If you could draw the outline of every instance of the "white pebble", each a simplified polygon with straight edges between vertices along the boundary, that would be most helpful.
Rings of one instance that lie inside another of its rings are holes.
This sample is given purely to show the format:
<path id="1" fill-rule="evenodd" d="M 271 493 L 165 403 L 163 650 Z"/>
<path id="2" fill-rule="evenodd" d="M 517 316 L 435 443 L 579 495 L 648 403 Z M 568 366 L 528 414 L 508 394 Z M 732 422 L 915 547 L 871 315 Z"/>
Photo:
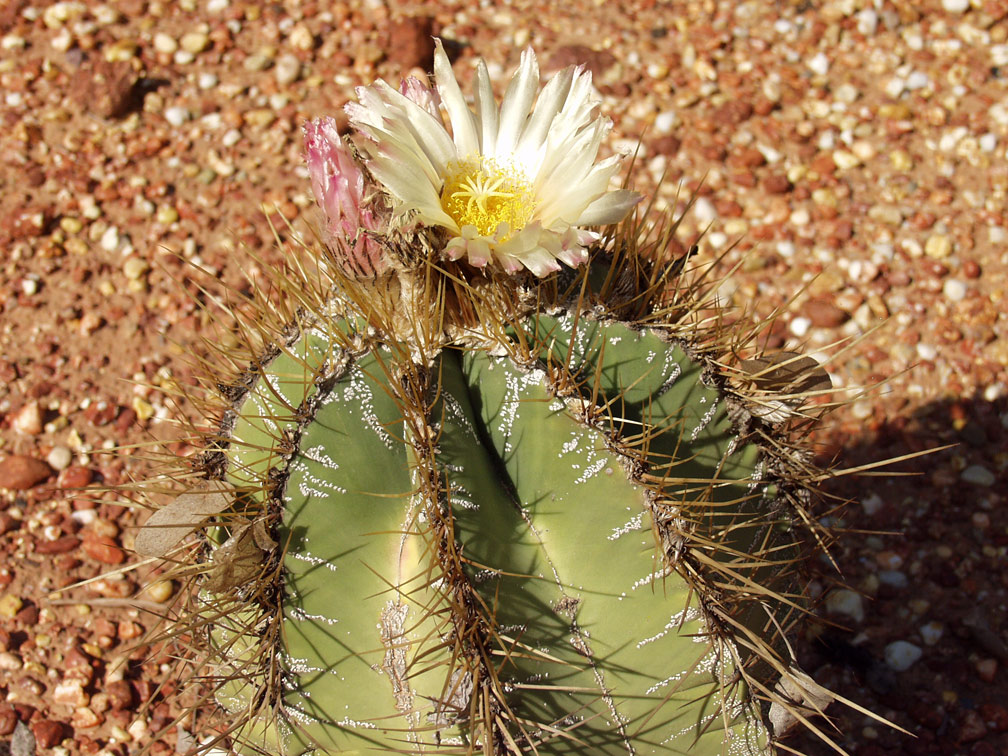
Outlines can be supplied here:
<path id="1" fill-rule="evenodd" d="M 825 606 L 828 613 L 834 615 L 839 615 L 853 620 L 858 623 L 862 623 L 865 617 L 862 598 L 858 593 L 847 589 L 835 590 L 828 595 L 825 601 Z"/>
<path id="2" fill-rule="evenodd" d="M 218 13 L 229 8 L 229 0 L 208 0 L 207 5 L 207 10 L 212 13 Z"/>
<path id="3" fill-rule="evenodd" d="M 908 76 L 905 83 L 908 90 L 916 90 L 931 86 L 931 82 L 927 74 L 919 71 L 913 71 Z"/>
<path id="4" fill-rule="evenodd" d="M 941 623 L 935 621 L 931 621 L 921 626 L 918 631 L 925 645 L 929 646 L 933 646 L 939 641 L 943 634 L 944 628 Z"/>
<path id="5" fill-rule="evenodd" d="M 902 571 L 896 570 L 881 570 L 878 575 L 879 582 L 888 587 L 896 589 L 902 589 L 908 586 L 908 578 Z"/>
<path id="6" fill-rule="evenodd" d="M 899 671 L 905 671 L 920 659 L 924 652 L 917 646 L 911 643 L 902 640 L 893 642 L 886 646 L 884 653 L 885 661 L 890 668 Z"/>
<path id="7" fill-rule="evenodd" d="M 173 37 L 163 32 L 158 32 L 153 39 L 153 44 L 156 51 L 165 54 L 173 54 L 178 48 L 178 43 Z"/>
<path id="8" fill-rule="evenodd" d="M 275 73 L 276 82 L 281 86 L 285 86 L 293 83 L 298 80 L 301 74 L 301 62 L 294 54 L 287 54 L 279 57 L 276 62 Z"/>
<path id="9" fill-rule="evenodd" d="M 241 138 L 241 133 L 236 129 L 231 128 L 222 135 L 221 142 L 225 147 L 230 147 L 236 144 Z"/>
<path id="10" fill-rule="evenodd" d="M 203 72 L 198 75 L 197 84 L 199 88 L 205 90 L 214 88 L 219 83 L 219 79 L 214 73 L 208 72 Z"/>
<path id="11" fill-rule="evenodd" d="M 880 511 L 884 505 L 884 500 L 876 493 L 872 493 L 861 500 L 861 505 L 866 515 L 871 516 Z"/>
<path id="12" fill-rule="evenodd" d="M 945 11 L 952 13 L 965 13 L 970 7 L 970 0 L 942 0 L 942 6 Z"/>
<path id="13" fill-rule="evenodd" d="M 711 200 L 705 197 L 699 197 L 692 208 L 691 214 L 695 220 L 699 225 L 704 226 L 715 220 L 718 216 L 716 209 Z"/>
<path id="14" fill-rule="evenodd" d="M 985 467 L 978 465 L 971 465 L 964 469 L 960 475 L 961 479 L 972 484 L 988 487 L 993 485 L 996 480 L 995 475 Z"/>
<path id="15" fill-rule="evenodd" d="M 965 298 L 967 290 L 965 283 L 956 279 L 947 279 L 943 286 L 943 292 L 946 297 L 953 302 L 957 302 L 961 301 Z"/>
<path id="16" fill-rule="evenodd" d="M 181 49 L 176 51 L 173 57 L 174 62 L 178 65 L 190 65 L 195 59 L 195 54 L 189 50 Z"/>
<path id="17" fill-rule="evenodd" d="M 179 127 L 189 119 L 191 114 L 187 109 L 181 106 L 172 106 L 164 110 L 164 117 L 172 126 Z"/>
<path id="18" fill-rule="evenodd" d="M 871 36 L 875 34 L 878 24 L 878 14 L 873 8 L 865 8 L 858 12 L 857 17 L 857 27 L 859 32 L 865 36 Z"/>
<path id="19" fill-rule="evenodd" d="M 906 82 L 902 77 L 894 76 L 887 81 L 885 85 L 885 92 L 887 96 L 894 99 L 900 97 L 906 88 Z"/>
<path id="20" fill-rule="evenodd" d="M 67 447 L 61 446 L 54 446 L 45 459 L 48 464 L 57 471 L 65 469 L 72 463 L 72 453 Z"/>
<path id="21" fill-rule="evenodd" d="M 658 113 L 655 118 L 653 126 L 656 133 L 664 135 L 670 134 L 680 124 L 680 120 L 676 112 L 670 110 Z"/>
<path id="22" fill-rule="evenodd" d="M 996 149 L 997 143 L 997 136 L 988 132 L 979 137 L 978 143 L 982 151 L 987 152 L 992 152 Z"/>
<path id="23" fill-rule="evenodd" d="M 830 62 L 828 58 L 823 52 L 819 52 L 814 57 L 807 61 L 808 68 L 814 73 L 821 76 L 825 76 L 829 70 Z"/>
<path id="24" fill-rule="evenodd" d="M 91 509 L 77 510 L 71 513 L 71 519 L 83 526 L 87 526 L 93 523 L 97 518 L 97 511 L 92 508 Z"/>
<path id="25" fill-rule="evenodd" d="M 811 220 L 810 214 L 807 208 L 801 207 L 792 212 L 790 218 L 790 222 L 795 226 L 806 226 Z"/>
<path id="26" fill-rule="evenodd" d="M 120 241 L 119 231 L 117 227 L 111 226 L 105 230 L 100 239 L 100 245 L 105 251 L 112 252 L 118 248 Z"/>
<path id="27" fill-rule="evenodd" d="M 806 335 L 811 325 L 811 320 L 806 317 L 800 316 L 792 319 L 789 325 L 789 329 L 794 336 L 800 338 Z"/>

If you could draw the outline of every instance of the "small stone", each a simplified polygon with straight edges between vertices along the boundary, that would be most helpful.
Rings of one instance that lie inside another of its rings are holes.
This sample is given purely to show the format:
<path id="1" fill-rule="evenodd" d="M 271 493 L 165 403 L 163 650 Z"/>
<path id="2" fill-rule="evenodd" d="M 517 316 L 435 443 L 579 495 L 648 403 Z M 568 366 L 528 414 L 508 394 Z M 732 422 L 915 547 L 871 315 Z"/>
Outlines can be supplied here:
<path id="1" fill-rule="evenodd" d="M 931 621 L 921 626 L 918 631 L 925 645 L 930 646 L 936 645 L 941 638 L 944 632 L 944 628 L 942 624 L 935 621 Z"/>
<path id="2" fill-rule="evenodd" d="M 662 135 L 669 135 L 680 125 L 681 120 L 675 111 L 669 110 L 658 113 L 654 118 L 653 127 L 656 133 Z"/>
<path id="3" fill-rule="evenodd" d="M 191 116 L 189 110 L 181 106 L 174 106 L 166 108 L 163 114 L 165 119 L 173 126 L 178 127 L 185 123 Z"/>
<path id="4" fill-rule="evenodd" d="M 923 651 L 917 646 L 909 642 L 900 640 L 889 644 L 885 647 L 884 656 L 887 665 L 892 669 L 899 672 L 906 671 L 922 657 Z"/>
<path id="5" fill-rule="evenodd" d="M 805 303 L 803 310 L 813 326 L 819 328 L 835 328 L 846 322 L 850 316 L 846 311 L 829 301 L 821 299 L 812 299 Z"/>
<path id="6" fill-rule="evenodd" d="M 272 47 L 267 47 L 247 57 L 244 61 L 243 65 L 246 70 L 256 72 L 265 70 L 272 66 L 275 55 L 275 51 Z"/>
<path id="7" fill-rule="evenodd" d="M 987 658 L 981 660 L 976 663 L 976 669 L 979 676 L 984 682 L 991 683 L 995 681 L 998 665 L 998 660 L 991 658 Z"/>
<path id="8" fill-rule="evenodd" d="M 75 729 L 87 729 L 96 727 L 103 723 L 104 719 L 101 715 L 87 707 L 82 706 L 74 710 L 71 716 L 71 726 Z"/>
<path id="9" fill-rule="evenodd" d="M 77 465 L 68 467 L 60 473 L 57 484 L 60 488 L 69 489 L 82 488 L 90 484 L 93 479 L 94 474 L 90 468 L 82 465 Z"/>
<path id="10" fill-rule="evenodd" d="M 35 756 L 36 750 L 36 746 L 41 744 L 36 731 L 36 723 L 29 727 L 23 721 L 18 721 L 16 725 L 13 729 L 13 734 L 10 744 L 10 752 L 11 756 Z"/>
<path id="11" fill-rule="evenodd" d="M 432 67 L 434 51 L 435 21 L 431 16 L 406 17 L 391 22 L 388 31 L 388 39 L 385 49 L 388 60 L 404 69 L 419 68 L 428 72 Z"/>
<path id="12" fill-rule="evenodd" d="M 314 36 L 308 27 L 303 24 L 297 24 L 291 31 L 288 37 L 288 41 L 292 47 L 299 50 L 306 51 L 312 50 L 315 46 L 315 40 Z"/>
<path id="13" fill-rule="evenodd" d="M 128 280 L 138 280 L 142 278 L 149 269 L 149 265 L 146 260 L 135 256 L 127 259 L 123 265 L 123 272 Z"/>
<path id="14" fill-rule="evenodd" d="M 811 325 L 811 321 L 809 318 L 800 316 L 792 319 L 789 325 L 790 332 L 796 337 L 801 338 L 806 335 Z"/>
<path id="15" fill-rule="evenodd" d="M 878 24 L 878 13 L 872 8 L 865 8 L 857 13 L 857 30 L 864 36 L 869 37 L 875 34 Z"/>
<path id="16" fill-rule="evenodd" d="M 150 599 L 157 603 L 164 603 L 169 600 L 174 593 L 174 585 L 172 581 L 168 580 L 159 580 L 147 586 L 146 592 Z"/>
<path id="17" fill-rule="evenodd" d="M 829 59 L 824 53 L 820 52 L 807 61 L 808 68 L 815 74 L 820 76 L 824 76 L 828 73 L 830 65 Z"/>
<path id="18" fill-rule="evenodd" d="M 84 690 L 82 682 L 77 679 L 68 679 L 61 682 L 55 686 L 52 693 L 53 699 L 56 703 L 70 705 L 75 707 L 80 706 L 86 706 L 90 699 L 88 695 Z"/>
<path id="19" fill-rule="evenodd" d="M 11 421 L 11 427 L 17 432 L 26 435 L 32 436 L 40 434 L 43 429 L 43 416 L 39 405 L 37 401 L 31 401 L 23 407 L 16 413 Z"/>
<path id="20" fill-rule="evenodd" d="M 965 13 L 970 7 L 970 0 L 942 0 L 942 6 L 945 11 L 952 13 Z"/>
<path id="21" fill-rule="evenodd" d="M 166 225 L 173 224 L 179 220 L 179 214 L 175 207 L 168 205 L 163 205 L 158 208 L 155 218 L 157 222 Z"/>
<path id="22" fill-rule="evenodd" d="M 968 709 L 964 711 L 959 727 L 958 736 L 958 741 L 965 743 L 973 742 L 982 739 L 987 733 L 986 724 L 978 713 L 972 709 Z M 971 753 L 978 753 L 974 749 Z"/>
<path id="23" fill-rule="evenodd" d="M 858 593 L 848 589 L 840 589 L 830 593 L 825 600 L 826 611 L 830 614 L 849 618 L 858 623 L 862 623 L 865 617 L 862 598 Z"/>
<path id="24" fill-rule="evenodd" d="M 72 98 L 82 107 L 102 118 L 121 118 L 140 106 L 141 102 L 137 92 L 138 74 L 131 64 L 125 61 L 110 61 L 99 59 L 91 66 L 82 66 L 72 77 L 67 90 Z"/>
<path id="25" fill-rule="evenodd" d="M 957 302 L 961 301 L 966 297 L 967 289 L 965 283 L 956 279 L 947 279 L 943 286 L 943 293 L 950 301 Z"/>
<path id="26" fill-rule="evenodd" d="M 943 259 L 949 256 L 952 251 L 952 243 L 948 236 L 943 234 L 934 234 L 927 239 L 924 249 L 926 255 L 935 259 Z"/>
<path id="27" fill-rule="evenodd" d="M 245 115 L 245 122 L 252 126 L 262 128 L 266 128 L 276 121 L 277 114 L 272 108 L 257 108 L 249 111 Z M 220 173 L 216 166 L 211 166 Z"/>
<path id="28" fill-rule="evenodd" d="M 113 710 L 129 710 L 134 702 L 134 693 L 132 688 L 128 682 L 124 680 L 115 680 L 105 684 L 105 691 L 108 695 L 110 705 Z"/>
<path id="29" fill-rule="evenodd" d="M 209 35 L 205 32 L 199 31 L 193 31 L 183 35 L 179 41 L 181 48 L 186 51 L 195 55 L 207 49 L 210 43 Z"/>
<path id="30" fill-rule="evenodd" d="M 114 252 L 118 248 L 120 241 L 119 229 L 115 226 L 109 226 L 102 234 L 100 238 L 100 245 L 106 252 Z"/>
<path id="31" fill-rule="evenodd" d="M 302 67 L 301 62 L 294 54 L 287 54 L 281 56 L 277 59 L 274 73 L 277 83 L 281 86 L 285 86 L 293 83 L 300 79 Z"/>
<path id="32" fill-rule="evenodd" d="M 877 493 L 871 493 L 861 500 L 862 508 L 866 515 L 871 516 L 878 513 L 884 507 L 884 501 Z"/>
<path id="33" fill-rule="evenodd" d="M 219 82 L 217 75 L 211 72 L 201 72 L 197 78 L 197 84 L 200 89 L 204 90 L 208 90 L 216 87 Z"/>
<path id="34" fill-rule="evenodd" d="M 995 483 L 996 479 L 995 475 L 985 467 L 975 464 L 964 469 L 960 475 L 961 479 L 966 482 L 976 485 L 986 487 L 990 487 Z"/>
<path id="35" fill-rule="evenodd" d="M 881 570 L 878 575 L 878 579 L 881 584 L 891 588 L 899 590 L 907 587 L 908 581 L 906 574 L 898 570 Z"/>
<path id="36" fill-rule="evenodd" d="M 26 490 L 34 487 L 48 478 L 52 474 L 52 470 L 44 461 L 22 455 L 10 455 L 0 459 L 0 489 L 19 490 Z"/>
<path id="37" fill-rule="evenodd" d="M 846 150 L 838 149 L 832 153 L 833 161 L 837 168 L 843 170 L 853 168 L 859 165 L 862 161 L 854 153 Z"/>
<path id="38" fill-rule="evenodd" d="M 112 538 L 105 536 L 88 535 L 82 543 L 82 550 L 92 559 L 102 564 L 117 565 L 125 561 L 125 554 Z"/>
<path id="39" fill-rule="evenodd" d="M 178 48 L 178 42 L 172 36 L 162 32 L 158 32 L 153 39 L 153 44 L 156 51 L 160 53 L 169 55 L 175 53 Z"/>

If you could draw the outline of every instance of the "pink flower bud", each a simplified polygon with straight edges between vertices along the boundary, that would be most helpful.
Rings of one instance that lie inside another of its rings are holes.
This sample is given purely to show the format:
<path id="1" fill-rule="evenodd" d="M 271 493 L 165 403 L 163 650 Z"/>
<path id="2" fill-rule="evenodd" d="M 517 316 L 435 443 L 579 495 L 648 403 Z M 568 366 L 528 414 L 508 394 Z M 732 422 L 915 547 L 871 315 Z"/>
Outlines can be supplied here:
<path id="1" fill-rule="evenodd" d="M 325 222 L 325 241 L 338 258 L 345 273 L 359 277 L 372 277 L 384 273 L 389 267 L 388 258 L 378 241 L 366 232 L 378 232 L 380 226 L 378 193 L 369 186 L 363 170 L 339 135 L 334 118 L 326 117 L 306 123 L 304 129 L 306 160 L 316 201 L 323 214 Z"/>

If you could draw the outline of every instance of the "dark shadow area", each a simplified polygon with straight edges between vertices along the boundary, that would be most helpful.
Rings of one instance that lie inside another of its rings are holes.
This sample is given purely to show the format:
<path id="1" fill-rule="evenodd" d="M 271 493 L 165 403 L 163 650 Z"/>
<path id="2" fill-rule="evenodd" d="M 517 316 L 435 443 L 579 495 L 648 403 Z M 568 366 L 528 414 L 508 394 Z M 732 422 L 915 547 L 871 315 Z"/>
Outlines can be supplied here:
<path id="1" fill-rule="evenodd" d="M 866 426 L 864 438 L 829 439 L 837 451 L 835 468 L 848 468 L 951 444 L 950 448 L 885 467 L 911 476 L 847 476 L 831 481 L 824 490 L 851 503 L 839 514 L 837 542 L 832 551 L 841 575 L 821 561 L 811 566 L 824 592 L 819 614 L 839 626 L 809 621 L 801 631 L 797 650 L 802 667 L 824 686 L 910 731 L 911 737 L 835 702 L 829 711 L 839 730 L 831 732 L 852 756 L 910 754 L 987 756 L 1008 753 L 1008 479 L 1008 401 L 1002 398 L 992 402 L 976 399 L 932 402 L 907 415 Z M 794 731 L 783 743 L 798 752 L 816 756 L 836 752 L 809 734 Z M 836 598 L 842 583 L 861 597 Z"/>

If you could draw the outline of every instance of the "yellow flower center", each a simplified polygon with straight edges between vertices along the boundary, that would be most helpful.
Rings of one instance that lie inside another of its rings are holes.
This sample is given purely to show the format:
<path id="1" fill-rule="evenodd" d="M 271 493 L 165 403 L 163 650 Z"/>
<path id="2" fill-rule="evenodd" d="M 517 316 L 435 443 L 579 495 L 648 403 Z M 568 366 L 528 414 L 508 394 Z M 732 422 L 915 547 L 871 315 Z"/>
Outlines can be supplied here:
<path id="1" fill-rule="evenodd" d="M 494 236 L 501 223 L 507 223 L 508 231 L 499 241 L 504 241 L 514 233 L 522 229 L 531 219 L 535 208 L 535 199 L 532 185 L 521 171 L 511 165 L 502 166 L 492 159 L 479 157 L 449 164 L 440 197 L 442 208 L 461 226 L 473 225 L 481 236 Z"/>

